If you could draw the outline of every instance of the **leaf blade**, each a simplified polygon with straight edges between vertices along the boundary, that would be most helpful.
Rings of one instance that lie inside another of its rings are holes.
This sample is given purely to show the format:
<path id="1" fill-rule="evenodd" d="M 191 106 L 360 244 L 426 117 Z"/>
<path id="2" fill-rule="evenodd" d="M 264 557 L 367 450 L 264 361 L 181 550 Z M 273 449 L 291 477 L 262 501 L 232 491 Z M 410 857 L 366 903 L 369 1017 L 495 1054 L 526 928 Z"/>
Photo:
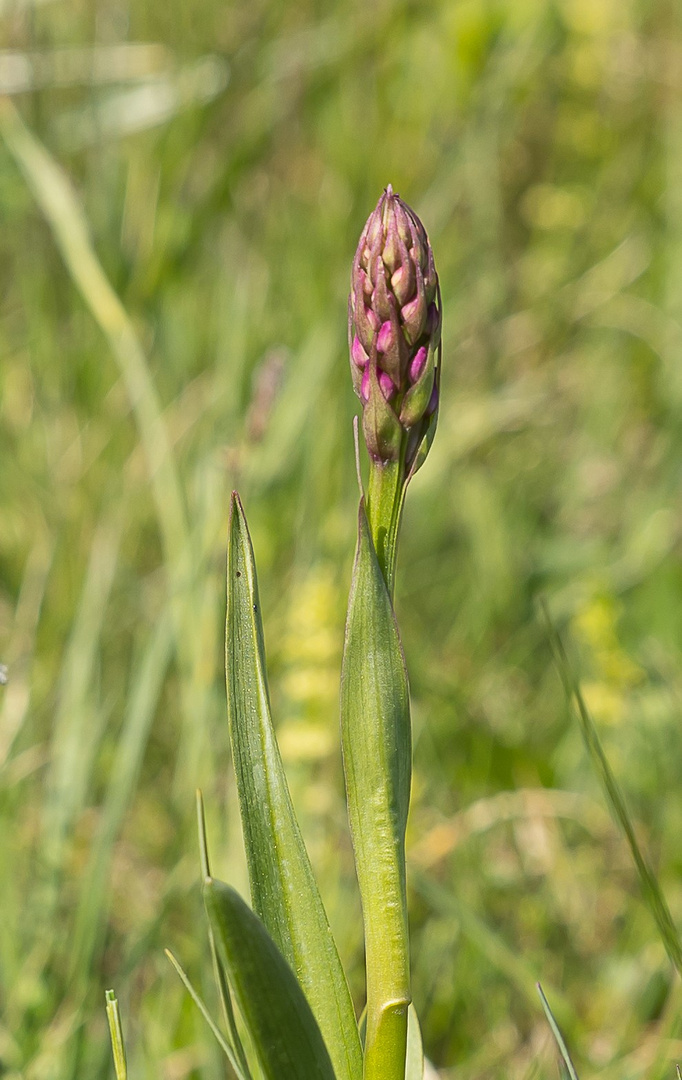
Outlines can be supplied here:
<path id="1" fill-rule="evenodd" d="M 305 996 L 295 976 L 262 922 L 233 889 L 209 877 L 204 886 L 205 904 L 220 958 L 226 969 L 243 1018 L 267 1080 L 335 1080 L 334 1070 L 321 1033 Z"/>
<path id="2" fill-rule="evenodd" d="M 243 508 L 235 492 L 232 501 L 228 550 L 228 589 L 226 639 L 226 661 L 228 718 L 252 895 L 252 905 L 300 981 L 324 1037 L 339 1080 L 358 1080 L 362 1075 L 362 1051 L 350 993 L 294 811 L 272 723 L 266 675 L 265 652 L 254 555 Z"/>

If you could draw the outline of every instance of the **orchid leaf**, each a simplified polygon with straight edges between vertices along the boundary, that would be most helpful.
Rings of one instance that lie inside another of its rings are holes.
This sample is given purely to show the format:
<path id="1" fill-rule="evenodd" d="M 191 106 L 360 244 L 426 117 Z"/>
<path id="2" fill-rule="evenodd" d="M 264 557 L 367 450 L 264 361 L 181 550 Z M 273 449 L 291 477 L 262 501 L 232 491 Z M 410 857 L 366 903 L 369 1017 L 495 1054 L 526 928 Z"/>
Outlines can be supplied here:
<path id="1" fill-rule="evenodd" d="M 325 1039 L 338 1080 L 358 1080 L 362 1075 L 362 1053 L 355 1015 L 346 979 L 295 815 L 272 723 L 266 675 L 265 652 L 254 556 L 245 516 L 237 494 L 232 499 L 228 551 L 228 581 L 226 643 L 227 698 L 231 740 L 249 873 L 253 907 L 298 978 Z"/>
<path id="2" fill-rule="evenodd" d="M 336 1080 L 329 1054 L 314 1016 L 296 977 L 262 922 L 233 888 L 208 877 L 204 887 L 204 899 L 219 957 L 226 971 L 265 1080 Z"/>

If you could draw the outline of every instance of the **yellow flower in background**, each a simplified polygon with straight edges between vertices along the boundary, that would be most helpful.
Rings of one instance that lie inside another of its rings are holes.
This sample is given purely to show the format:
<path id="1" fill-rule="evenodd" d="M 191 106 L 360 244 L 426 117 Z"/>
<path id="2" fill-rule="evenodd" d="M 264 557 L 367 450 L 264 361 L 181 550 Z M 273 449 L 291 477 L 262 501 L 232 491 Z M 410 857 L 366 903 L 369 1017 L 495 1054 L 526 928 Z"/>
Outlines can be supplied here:
<path id="1" fill-rule="evenodd" d="M 617 627 L 620 612 L 618 604 L 613 597 L 602 594 L 592 597 L 576 614 L 573 621 L 573 629 L 576 637 L 587 649 L 594 665 L 594 678 L 583 683 L 583 693 L 588 707 L 597 720 L 610 724 L 617 724 L 622 720 L 629 691 L 644 680 L 645 672 L 628 654 L 619 641 Z"/>
<path id="2" fill-rule="evenodd" d="M 331 566 L 320 562 L 308 571 L 306 575 L 291 591 L 291 602 L 286 618 L 280 654 L 284 669 L 281 685 L 284 695 L 285 718 L 279 729 L 280 745 L 284 758 L 312 761 L 324 759 L 332 753 L 336 744 L 338 713 L 338 675 L 340 667 L 342 641 L 341 630 L 341 598 Z"/>

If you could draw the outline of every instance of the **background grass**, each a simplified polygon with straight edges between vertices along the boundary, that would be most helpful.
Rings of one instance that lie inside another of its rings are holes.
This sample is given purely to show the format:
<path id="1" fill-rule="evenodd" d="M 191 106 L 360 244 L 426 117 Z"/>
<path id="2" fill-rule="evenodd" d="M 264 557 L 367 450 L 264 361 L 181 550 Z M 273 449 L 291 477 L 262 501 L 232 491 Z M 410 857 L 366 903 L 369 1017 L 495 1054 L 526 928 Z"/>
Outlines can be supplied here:
<path id="1" fill-rule="evenodd" d="M 0 694 L 0 1073 L 15 1080 L 111 1076 L 103 988 L 115 983 L 126 1027 L 131 1076 L 175 1080 L 223 1076 L 219 1053 L 161 951 L 169 944 L 210 999 L 193 820 L 194 787 L 205 789 L 215 871 L 246 888 L 228 754 L 223 687 L 224 552 L 229 488 L 241 490 L 258 558 L 275 714 L 295 797 L 358 1004 L 362 1004 L 361 935 L 344 814 L 338 743 L 337 686 L 356 506 L 345 319 L 348 270 L 360 228 L 387 181 L 423 216 L 436 252 L 445 308 L 443 408 L 435 446 L 407 501 L 396 597 L 414 695 L 415 795 L 410 832 L 415 995 L 430 1059 L 452 1079 L 555 1075 L 555 1054 L 533 984 L 540 978 L 580 1071 L 612 1077 L 669 1076 L 682 1048 L 681 997 L 622 840 L 611 822 L 553 665 L 537 597 L 570 636 L 584 694 L 678 924 L 681 917 L 682 503 L 682 18 L 669 0 L 458 0 L 313 3 L 1 0 L 0 17 L 0 346 L 0 658 L 11 674 Z"/>

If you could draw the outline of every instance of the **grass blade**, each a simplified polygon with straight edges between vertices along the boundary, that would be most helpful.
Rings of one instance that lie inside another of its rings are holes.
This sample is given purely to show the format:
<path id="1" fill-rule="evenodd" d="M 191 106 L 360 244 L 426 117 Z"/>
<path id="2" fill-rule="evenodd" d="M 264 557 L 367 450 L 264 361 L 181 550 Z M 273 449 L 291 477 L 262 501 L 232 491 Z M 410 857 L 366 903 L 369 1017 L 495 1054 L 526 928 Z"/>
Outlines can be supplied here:
<path id="1" fill-rule="evenodd" d="M 251 1075 L 246 1067 L 246 1070 L 237 1059 L 233 1049 L 224 1036 L 211 1016 L 205 1004 L 194 988 L 185 972 L 171 951 L 166 948 L 165 953 L 197 1007 L 206 1021 L 227 1058 L 234 1073 L 238 1080 L 251 1080 Z"/>
<path id="2" fill-rule="evenodd" d="M 561 639 L 546 610 L 544 614 L 559 672 L 567 697 L 575 703 L 585 745 L 612 812 L 629 846 L 639 877 L 644 900 L 654 918 L 667 953 L 678 972 L 682 976 L 682 942 L 659 884 L 638 843 L 632 821 L 623 795 L 604 752 L 594 723 L 584 701 L 579 684 L 573 673 Z"/>
<path id="3" fill-rule="evenodd" d="M 168 618 L 160 618 L 146 644 L 135 677 L 120 733 L 96 835 L 87 867 L 84 873 L 72 935 L 70 971 L 72 978 L 90 970 L 94 958 L 102 946 L 106 929 L 104 913 L 108 911 L 109 901 L 107 887 L 114 847 L 127 808 L 138 783 L 142 762 L 172 651 L 172 627 Z"/>
<path id="4" fill-rule="evenodd" d="M 109 281 L 95 252 L 84 213 L 68 176 L 26 126 L 8 98 L 3 98 L 0 104 L 0 130 L 7 146 L 22 172 L 52 230 L 57 245 L 74 282 L 106 337 L 117 362 L 134 412 L 148 464 L 150 479 L 168 564 L 176 570 L 187 550 L 188 534 L 183 497 L 158 397 L 141 343 L 133 324 Z"/>
<path id="5" fill-rule="evenodd" d="M 540 984 L 538 983 L 537 988 L 543 1007 L 547 1019 L 552 1031 L 558 1047 L 569 1078 L 572 1080 L 579 1080 L 574 1067 L 566 1045 L 560 1030 L 555 1020 L 548 1002 Z"/>
<path id="6" fill-rule="evenodd" d="M 232 888 L 209 877 L 204 886 L 205 903 L 221 960 L 225 967 L 266 1080 L 335 1080 L 332 1064 L 319 1028 L 297 979 L 262 922 Z"/>
<path id="7" fill-rule="evenodd" d="M 223 966 L 218 955 L 212 928 L 209 922 L 209 940 L 214 971 L 224 1019 L 228 1030 L 231 1044 L 245 1072 L 248 1072 L 248 1064 L 237 1026 L 229 987 Z M 203 796 L 200 790 L 196 792 L 197 805 L 197 812 L 202 879 L 204 881 L 211 876 L 206 831 Z"/>
<path id="8" fill-rule="evenodd" d="M 114 1062 L 116 1080 L 127 1080 L 127 1064 L 118 1001 L 113 990 L 107 990 L 105 994 L 106 1002 L 106 1010 L 110 1033 Z"/>
<path id="9" fill-rule="evenodd" d="M 237 494 L 232 499 L 228 551 L 228 578 L 226 656 L 228 716 L 254 910 L 297 975 L 327 1044 L 339 1080 L 357 1080 L 362 1074 L 362 1052 L 351 998 L 303 840 L 297 823 L 271 719 L 255 563 L 247 523 Z"/>

